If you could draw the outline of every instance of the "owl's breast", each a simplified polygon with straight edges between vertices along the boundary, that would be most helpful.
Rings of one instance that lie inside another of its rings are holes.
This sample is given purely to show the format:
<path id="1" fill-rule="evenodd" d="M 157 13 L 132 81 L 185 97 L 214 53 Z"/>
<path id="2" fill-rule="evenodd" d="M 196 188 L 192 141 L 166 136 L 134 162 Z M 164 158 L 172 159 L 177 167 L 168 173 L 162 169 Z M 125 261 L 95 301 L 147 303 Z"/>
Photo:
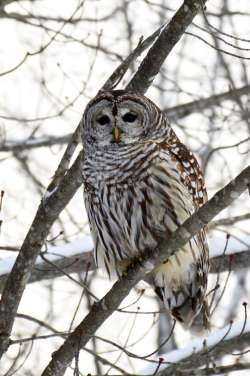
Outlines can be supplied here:
<path id="1" fill-rule="evenodd" d="M 110 169 L 110 162 L 98 169 L 97 165 L 89 163 L 83 172 L 85 176 L 85 202 L 95 246 L 95 252 L 97 263 L 105 266 L 106 270 L 116 270 L 117 263 L 134 255 L 156 247 L 160 239 L 165 238 L 181 224 L 193 212 L 193 204 L 188 191 L 182 189 L 182 184 L 174 163 L 166 152 L 162 155 L 156 154 L 155 150 L 146 160 L 142 154 L 140 159 L 126 161 L 125 168 L 115 162 L 115 169 Z"/>
<path id="2" fill-rule="evenodd" d="M 153 181 L 151 176 L 147 175 L 132 184 L 104 184 L 98 189 L 85 192 L 85 201 L 92 233 L 95 245 L 95 256 L 98 265 L 102 265 L 111 275 L 113 270 L 117 271 L 117 266 L 121 260 L 129 259 L 135 255 L 156 248 L 159 240 L 164 237 L 169 233 L 169 227 L 172 229 L 176 227 L 171 218 L 173 215 L 172 208 L 168 198 L 165 195 L 163 186 L 159 189 L 159 183 Z"/>
<path id="3" fill-rule="evenodd" d="M 100 237 L 100 232 L 105 235 L 109 242 L 116 241 L 116 247 L 121 249 L 121 253 L 127 256 L 136 252 L 144 251 L 145 249 L 156 245 L 156 236 L 152 236 L 152 226 L 156 235 L 158 229 L 164 230 L 164 219 L 166 211 L 162 205 L 155 203 L 153 206 L 149 199 L 150 195 L 150 190 L 147 186 L 147 182 L 148 178 L 146 176 L 133 184 L 126 183 L 110 184 L 104 184 L 97 190 L 86 192 L 85 199 L 87 209 L 91 214 L 91 224 L 93 224 Z"/>

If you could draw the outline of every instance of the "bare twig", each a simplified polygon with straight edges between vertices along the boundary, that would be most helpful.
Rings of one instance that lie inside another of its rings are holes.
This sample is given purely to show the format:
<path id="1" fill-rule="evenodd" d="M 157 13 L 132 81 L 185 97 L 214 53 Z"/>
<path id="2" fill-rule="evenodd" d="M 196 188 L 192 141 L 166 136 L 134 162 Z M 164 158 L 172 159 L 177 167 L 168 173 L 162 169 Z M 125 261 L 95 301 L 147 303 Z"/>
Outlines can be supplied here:
<path id="1" fill-rule="evenodd" d="M 207 109 L 220 105 L 224 101 L 228 100 L 235 101 L 240 97 L 244 95 L 250 95 L 250 85 L 247 85 L 237 89 L 231 89 L 225 92 L 207 97 L 207 98 L 198 99 L 198 100 L 183 104 L 172 107 L 165 110 L 169 120 L 171 121 L 175 121 L 196 112 L 200 112 Z"/>
<path id="2" fill-rule="evenodd" d="M 13 67 L 4 72 L 0 72 L 0 77 L 11 73 L 15 71 L 23 65 L 27 60 L 30 57 L 38 55 L 45 51 L 55 40 L 65 26 L 74 16 L 83 5 L 83 1 L 84 2 L 83 0 L 77 7 L 72 14 L 61 26 L 49 40 L 49 41 L 42 46 L 37 51 L 33 52 L 26 52 L 19 62 Z"/>
<path id="3" fill-rule="evenodd" d="M 137 46 L 128 56 L 117 68 L 108 79 L 103 86 L 100 91 L 113 90 L 119 83 L 131 65 L 136 59 L 137 57 L 141 55 L 143 51 L 147 49 L 154 40 L 160 35 L 162 28 L 163 27 L 160 27 L 152 34 L 144 40 L 141 38 Z"/>
<path id="4" fill-rule="evenodd" d="M 185 0 L 183 4 L 175 14 L 169 23 L 163 29 L 161 33 L 149 51 L 133 78 L 127 86 L 127 90 L 140 92 L 141 93 L 145 93 L 152 83 L 168 55 L 179 40 L 196 15 L 201 10 L 202 4 L 206 4 L 206 1 L 194 0 Z"/>
<path id="5" fill-rule="evenodd" d="M 45 147 L 49 147 L 54 145 L 58 145 L 68 143 L 72 136 L 72 134 L 67 134 L 67 135 L 55 137 L 56 136 L 46 136 L 38 138 L 28 139 L 21 141 L 7 141 L 0 144 L 0 152 L 13 152 L 17 153 L 24 150 L 28 150 L 36 148 Z"/>
<path id="6" fill-rule="evenodd" d="M 231 226 L 236 223 L 243 221 L 250 220 L 250 213 L 245 213 L 247 214 L 232 217 L 219 219 L 219 220 L 212 221 L 209 225 L 209 229 L 213 229 L 220 226 Z"/>

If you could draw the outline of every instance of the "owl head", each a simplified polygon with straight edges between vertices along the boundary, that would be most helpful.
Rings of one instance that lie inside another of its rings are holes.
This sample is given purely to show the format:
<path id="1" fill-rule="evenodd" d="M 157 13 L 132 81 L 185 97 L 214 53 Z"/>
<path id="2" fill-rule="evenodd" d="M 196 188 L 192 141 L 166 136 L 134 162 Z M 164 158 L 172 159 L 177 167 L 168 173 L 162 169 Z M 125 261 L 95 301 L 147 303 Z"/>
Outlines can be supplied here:
<path id="1" fill-rule="evenodd" d="M 83 116 L 82 127 L 82 133 L 83 145 L 88 146 L 105 147 L 116 148 L 121 146 L 145 141 L 145 140 L 157 138 L 165 136 L 169 128 L 168 122 L 163 114 L 157 106 L 150 100 L 144 96 L 136 93 L 127 92 L 123 90 L 116 90 L 112 91 L 99 93 L 88 105 Z"/>

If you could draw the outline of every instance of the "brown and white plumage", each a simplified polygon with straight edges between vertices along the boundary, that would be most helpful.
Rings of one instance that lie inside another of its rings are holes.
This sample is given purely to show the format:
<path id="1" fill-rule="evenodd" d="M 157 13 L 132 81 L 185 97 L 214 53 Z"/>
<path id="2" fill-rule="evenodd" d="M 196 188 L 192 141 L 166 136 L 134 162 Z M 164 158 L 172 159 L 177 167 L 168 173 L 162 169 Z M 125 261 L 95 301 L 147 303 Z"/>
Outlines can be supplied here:
<path id="1" fill-rule="evenodd" d="M 122 91 L 112 91 L 99 94 L 88 104 L 82 120 L 82 140 L 85 154 L 82 164 L 82 170 L 85 194 L 85 202 L 95 247 L 96 264 L 104 267 L 109 275 L 120 275 L 131 258 L 147 250 L 155 249 L 160 239 L 165 239 L 207 200 L 202 173 L 194 156 L 179 140 L 171 128 L 165 116 L 156 105 L 147 98 L 139 94 Z M 153 272 L 153 282 L 155 290 L 175 318 L 189 326 L 194 318 L 205 305 L 208 268 L 208 249 L 204 230 L 201 231 Z"/>

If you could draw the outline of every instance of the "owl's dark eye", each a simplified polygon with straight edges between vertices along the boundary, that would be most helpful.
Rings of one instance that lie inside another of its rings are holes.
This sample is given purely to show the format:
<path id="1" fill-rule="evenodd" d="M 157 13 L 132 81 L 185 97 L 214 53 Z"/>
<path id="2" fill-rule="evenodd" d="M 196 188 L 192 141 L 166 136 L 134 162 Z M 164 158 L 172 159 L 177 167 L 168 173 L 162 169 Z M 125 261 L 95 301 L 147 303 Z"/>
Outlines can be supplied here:
<path id="1" fill-rule="evenodd" d="M 97 119 L 97 122 L 101 125 L 105 125 L 110 123 L 110 119 L 107 115 L 103 115 Z"/>
<path id="2" fill-rule="evenodd" d="M 132 112 L 127 112 L 122 118 L 125 122 L 132 123 L 137 119 L 138 115 Z"/>

